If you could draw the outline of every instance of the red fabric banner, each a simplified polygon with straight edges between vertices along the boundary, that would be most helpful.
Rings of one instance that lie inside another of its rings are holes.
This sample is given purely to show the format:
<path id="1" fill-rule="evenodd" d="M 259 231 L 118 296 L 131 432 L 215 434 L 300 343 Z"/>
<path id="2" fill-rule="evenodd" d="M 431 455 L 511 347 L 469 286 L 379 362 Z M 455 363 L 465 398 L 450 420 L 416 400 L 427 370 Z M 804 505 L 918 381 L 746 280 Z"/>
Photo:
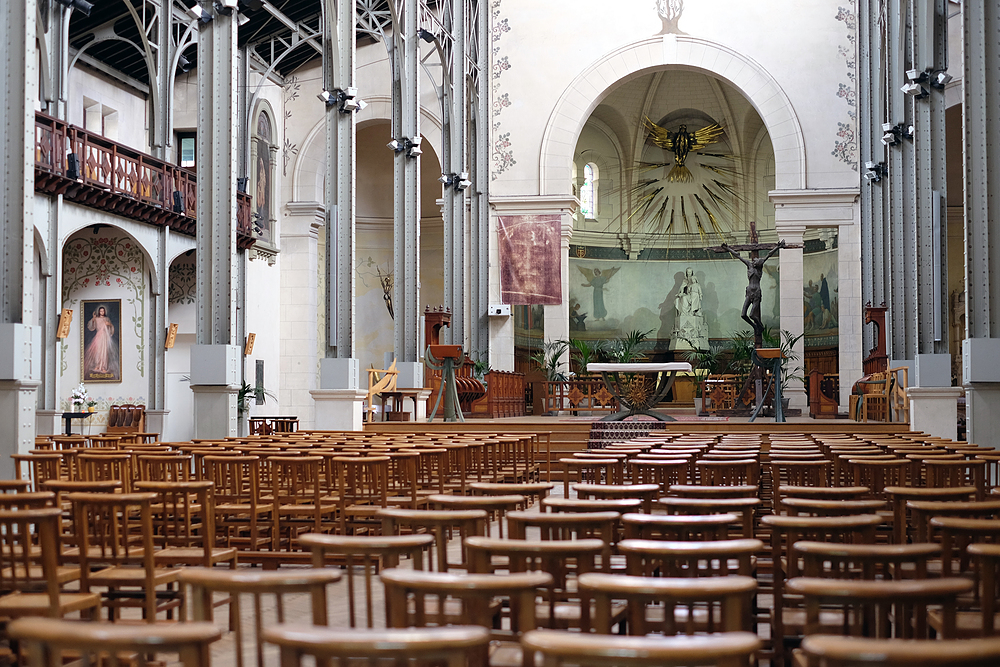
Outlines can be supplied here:
<path id="1" fill-rule="evenodd" d="M 515 305 L 559 305 L 562 301 L 561 278 L 562 253 L 560 247 L 561 215 L 508 215 L 498 217 L 499 256 L 501 279 L 501 297 L 503 303 Z"/>

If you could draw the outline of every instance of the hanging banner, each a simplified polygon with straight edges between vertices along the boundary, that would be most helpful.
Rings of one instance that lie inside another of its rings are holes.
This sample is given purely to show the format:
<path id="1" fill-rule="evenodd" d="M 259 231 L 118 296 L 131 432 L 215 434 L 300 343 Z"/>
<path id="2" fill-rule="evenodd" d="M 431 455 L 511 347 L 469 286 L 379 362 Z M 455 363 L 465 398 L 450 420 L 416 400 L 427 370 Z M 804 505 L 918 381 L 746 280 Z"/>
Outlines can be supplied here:
<path id="1" fill-rule="evenodd" d="M 561 215 L 516 215 L 498 216 L 498 239 L 501 281 L 501 298 L 503 303 L 515 305 L 557 305 L 562 302 L 561 285 L 561 267 L 562 259 L 560 245 Z"/>

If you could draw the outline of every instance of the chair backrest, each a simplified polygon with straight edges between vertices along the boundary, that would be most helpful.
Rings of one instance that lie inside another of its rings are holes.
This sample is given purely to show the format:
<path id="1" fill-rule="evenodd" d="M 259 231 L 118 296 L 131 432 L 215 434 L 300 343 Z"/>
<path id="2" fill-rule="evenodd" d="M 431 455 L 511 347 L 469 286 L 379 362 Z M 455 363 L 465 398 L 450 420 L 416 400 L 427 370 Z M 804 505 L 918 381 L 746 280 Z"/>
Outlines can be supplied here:
<path id="1" fill-rule="evenodd" d="M 464 541 L 468 537 L 485 534 L 485 524 L 489 517 L 485 510 L 418 510 L 394 508 L 387 508 L 377 512 L 382 521 L 382 533 L 386 536 L 400 535 L 404 527 L 411 533 L 424 532 L 434 538 L 433 561 L 428 569 L 441 572 L 446 572 L 456 568 L 468 570 L 468 561 Z M 449 557 L 449 540 L 452 535 L 457 535 L 460 543 L 458 558 L 458 562 L 452 562 Z"/>
<path id="2" fill-rule="evenodd" d="M 562 513 L 545 513 L 521 511 L 507 512 L 509 535 L 513 539 L 564 540 L 597 538 L 610 545 L 617 541 L 617 532 L 621 514 L 616 511 Z"/>
<path id="3" fill-rule="evenodd" d="M 341 558 L 347 577 L 348 624 L 353 628 L 358 626 L 358 612 L 356 570 L 360 565 L 363 585 L 365 618 L 368 628 L 374 627 L 375 609 L 378 605 L 372 586 L 375 576 L 380 570 L 397 567 L 403 558 L 409 559 L 413 570 L 423 570 L 424 552 L 432 546 L 434 539 L 431 535 L 406 535 L 360 536 L 316 534 L 306 534 L 299 537 L 299 545 L 311 551 L 313 568 L 326 568 L 329 555 Z"/>
<path id="4" fill-rule="evenodd" d="M 161 481 L 135 482 L 136 491 L 156 493 L 156 512 L 152 513 L 155 545 L 160 548 L 171 547 L 194 548 L 202 552 L 205 566 L 211 564 L 211 554 L 216 538 L 213 487 L 210 481 L 178 481 Z"/>
<path id="5" fill-rule="evenodd" d="M 752 539 L 692 541 L 680 541 L 628 539 L 619 543 L 619 550 L 626 558 L 627 571 L 629 575 L 650 577 L 656 575 L 670 577 L 704 577 L 736 575 L 749 576 L 753 574 L 753 559 L 764 546 L 762 540 Z"/>
<path id="6" fill-rule="evenodd" d="M 188 481 L 193 477 L 192 462 L 192 456 L 188 454 L 178 454 L 142 454 L 137 457 L 138 467 L 138 480 L 166 482 L 177 481 Z"/>
<path id="7" fill-rule="evenodd" d="M 536 628 L 535 596 L 538 589 L 551 586 L 553 581 L 551 574 L 540 572 L 525 572 L 502 575 L 488 574 L 457 574 L 413 571 L 393 568 L 381 572 L 380 577 L 385 587 L 388 626 L 396 628 L 405 627 L 423 627 L 428 624 L 447 625 L 452 624 L 477 625 L 490 629 L 493 637 L 499 639 L 520 637 L 523 632 Z M 503 632 L 495 622 L 497 609 L 493 599 L 498 597 L 508 598 L 510 611 L 509 630 Z M 461 610 L 449 613 L 448 600 L 457 600 Z"/>
<path id="8" fill-rule="evenodd" d="M 942 619 L 939 632 L 944 639 L 955 638 L 957 603 L 958 596 L 972 591 L 974 583 L 964 578 L 948 577 L 938 579 L 879 581 L 861 580 L 853 581 L 806 577 L 788 579 L 786 586 L 788 592 L 802 596 L 806 612 L 805 635 L 820 634 L 829 629 L 821 621 L 820 613 L 835 605 L 843 610 L 843 629 L 846 635 L 885 638 L 927 639 L 931 637 L 931 628 L 928 622 L 928 608 L 939 607 Z"/>
<path id="9" fill-rule="evenodd" d="M 60 563 L 59 528 L 62 512 L 59 508 L 50 507 L 34 509 L 0 509 L 0 590 L 9 591 L 44 590 L 48 597 L 49 603 L 47 615 L 58 618 L 60 584 L 56 573 Z"/>
<path id="10" fill-rule="evenodd" d="M 928 572 L 928 562 L 940 558 L 941 552 L 940 545 L 928 543 L 908 544 L 841 544 L 801 540 L 795 543 L 795 553 L 802 558 L 803 566 L 802 572 L 806 577 L 851 578 L 872 580 L 908 577 L 918 579 L 926 579 Z"/>
<path id="11" fill-rule="evenodd" d="M 945 640 L 940 639 L 904 641 L 822 635 L 816 635 L 804 638 L 801 645 L 803 653 L 809 660 L 827 667 L 992 667 L 1000 663 L 1000 638 L 980 638 Z"/>
<path id="12" fill-rule="evenodd" d="M 684 541 L 718 540 L 728 538 L 730 526 L 739 522 L 740 518 L 736 513 L 724 513 L 705 515 L 652 515 L 632 513 L 623 515 L 622 521 L 626 538 L 640 539 Z"/>
<path id="13" fill-rule="evenodd" d="M 693 578 L 652 577 L 596 573 L 581 574 L 578 582 L 582 597 L 594 599 L 594 612 L 591 626 L 582 628 L 583 632 L 592 631 L 603 634 L 613 634 L 612 600 L 625 600 L 627 604 L 626 626 L 629 634 L 639 636 L 656 633 L 669 636 L 683 634 L 692 635 L 698 632 L 752 631 L 751 604 L 757 589 L 757 583 L 751 576 L 737 576 Z M 655 605 L 656 613 L 660 618 L 652 619 L 649 605 Z"/>
<path id="14" fill-rule="evenodd" d="M 754 633 L 738 632 L 709 635 L 666 637 L 634 637 L 588 634 L 555 630 L 539 630 L 524 634 L 522 645 L 525 651 L 542 655 L 539 662 L 525 660 L 525 664 L 539 664 L 545 667 L 559 667 L 564 664 L 588 667 L 646 667 L 653 665 L 672 667 L 695 665 L 706 667 L 731 667 L 750 664 L 751 658 L 763 643 Z"/>
<path id="15" fill-rule="evenodd" d="M 479 667 L 486 664 L 486 656 L 491 634 L 486 628 L 470 626 L 457 626 L 438 628 L 416 628 L 377 630 L 350 630 L 323 628 L 305 628 L 299 625 L 281 625 L 264 630 L 263 636 L 268 643 L 275 644 L 280 648 L 280 664 L 285 667 L 318 664 L 384 665 L 389 664 L 442 665 L 446 667 Z M 303 660 L 308 656 L 312 657 L 310 661 Z"/>
<path id="16" fill-rule="evenodd" d="M 236 666 L 243 667 L 247 664 L 245 636 L 250 632 L 254 648 L 254 666 L 265 667 L 262 628 L 287 621 L 285 614 L 291 596 L 309 595 L 311 625 L 328 625 L 327 588 L 341 579 L 341 572 L 333 569 L 304 569 L 273 571 L 247 570 L 223 570 L 216 568 L 183 568 L 179 576 L 180 584 L 185 587 L 195 621 L 210 623 L 213 619 L 213 593 L 227 593 L 230 597 L 230 618 L 234 630 Z M 244 598 L 249 598 L 250 604 L 244 607 Z"/>
<path id="17" fill-rule="evenodd" d="M 211 667 L 209 645 L 221 637 L 221 630 L 210 623 L 182 623 L 141 626 L 106 623 L 84 623 L 52 619 L 26 618 L 12 622 L 8 627 L 9 636 L 20 643 L 25 655 L 31 655 L 31 665 L 61 665 L 69 655 L 85 664 L 102 664 L 114 667 L 129 665 L 148 667 L 170 663 L 164 656 L 177 653 L 182 667 Z"/>

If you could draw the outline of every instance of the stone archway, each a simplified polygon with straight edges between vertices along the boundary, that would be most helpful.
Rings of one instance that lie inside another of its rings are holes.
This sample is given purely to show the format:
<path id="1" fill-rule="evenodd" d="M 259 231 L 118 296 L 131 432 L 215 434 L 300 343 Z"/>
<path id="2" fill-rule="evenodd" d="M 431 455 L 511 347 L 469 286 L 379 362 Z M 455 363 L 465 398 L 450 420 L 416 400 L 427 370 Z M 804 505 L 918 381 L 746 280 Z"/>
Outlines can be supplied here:
<path id="1" fill-rule="evenodd" d="M 668 67 L 700 71 L 727 81 L 747 98 L 760 114 L 775 149 L 776 190 L 800 190 L 806 187 L 805 143 L 800 124 L 788 98 L 778 84 L 762 66 L 746 56 L 719 44 L 690 36 L 666 35 L 630 44 L 608 54 L 580 73 L 559 99 L 543 133 L 539 169 L 539 192 L 543 195 L 570 194 L 573 152 L 582 129 L 593 111 L 616 84 L 656 69 Z M 595 82 L 607 82 L 604 88 L 595 93 Z"/>

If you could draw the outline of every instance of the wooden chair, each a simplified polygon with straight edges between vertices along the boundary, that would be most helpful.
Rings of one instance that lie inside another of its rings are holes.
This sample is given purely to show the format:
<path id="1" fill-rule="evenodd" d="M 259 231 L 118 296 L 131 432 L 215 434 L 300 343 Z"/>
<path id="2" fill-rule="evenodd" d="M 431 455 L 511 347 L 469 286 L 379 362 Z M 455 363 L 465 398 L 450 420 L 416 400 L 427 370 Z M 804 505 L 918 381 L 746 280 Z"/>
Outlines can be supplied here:
<path id="1" fill-rule="evenodd" d="M 234 632 L 236 667 L 243 667 L 248 663 L 245 655 L 247 630 L 244 626 L 243 600 L 244 595 L 252 600 L 247 610 L 252 610 L 252 636 L 255 667 L 263 667 L 269 663 L 264 660 L 263 628 L 273 622 L 284 623 L 286 610 L 290 596 L 305 594 L 309 597 L 310 621 L 312 625 L 326 625 L 328 620 L 327 601 L 327 588 L 341 579 L 341 572 L 331 569 L 303 569 L 267 572 L 242 570 L 231 571 L 203 568 L 185 568 L 181 573 L 180 582 L 187 590 L 187 597 L 191 602 L 194 621 L 209 622 L 213 620 L 213 594 L 221 593 L 231 597 L 230 618 Z M 273 619 L 268 613 L 273 609 Z"/>
<path id="2" fill-rule="evenodd" d="M 709 515 L 655 515 L 630 513 L 622 516 L 625 539 L 637 539 L 683 541 L 723 540 L 728 538 L 730 526 L 740 521 L 739 516 L 733 513 L 721 513 Z"/>
<path id="3" fill-rule="evenodd" d="M 395 392 L 398 375 L 395 358 L 388 369 L 376 369 L 372 368 L 368 369 L 368 387 L 366 403 L 366 421 L 370 423 L 374 421 L 375 402 L 375 397 L 385 392 Z"/>
<path id="4" fill-rule="evenodd" d="M 693 665 L 708 667 L 740 667 L 750 665 L 754 655 L 761 645 L 761 641 L 754 633 L 738 632 L 698 636 L 654 637 L 628 637 L 577 633 L 554 630 L 539 630 L 524 634 L 522 645 L 526 652 L 537 653 L 542 657 L 538 663 L 541 667 L 560 667 L 564 664 L 585 667 L 649 667 L 654 665 L 662 667 L 679 667 Z"/>
<path id="5" fill-rule="evenodd" d="M 620 485 L 606 484 L 595 484 L 580 483 L 571 485 L 579 500 L 591 498 L 600 499 L 638 499 L 642 500 L 641 511 L 651 514 L 653 501 L 660 493 L 662 488 L 660 484 L 624 484 Z"/>
<path id="6" fill-rule="evenodd" d="M 889 421 L 905 423 L 909 423 L 910 419 L 910 402 L 906 391 L 908 387 L 908 368 L 904 366 L 895 368 L 887 369 L 892 379 L 891 388 L 888 400 L 888 405 Z"/>
<path id="7" fill-rule="evenodd" d="M 657 574 L 668 577 L 721 577 L 733 575 L 754 576 L 757 558 L 765 544 L 757 539 L 685 541 L 627 539 L 619 543 L 619 550 L 626 558 L 627 571 L 629 575 L 650 577 Z"/>
<path id="8" fill-rule="evenodd" d="M 758 497 L 759 487 L 753 484 L 731 486 L 729 485 L 721 486 L 700 484 L 696 485 L 685 485 L 672 485 L 669 489 L 670 495 L 681 497 L 706 498 L 723 498 Z"/>
<path id="9" fill-rule="evenodd" d="M 930 521 L 936 517 L 947 517 L 973 519 L 991 519 L 1000 518 L 1000 497 L 994 500 L 978 501 L 950 500 L 946 501 L 922 500 L 912 500 L 906 502 L 906 510 L 912 518 L 915 541 L 929 541 L 935 537 Z"/>
<path id="10" fill-rule="evenodd" d="M 8 627 L 9 636 L 19 643 L 25 655 L 30 656 L 30 664 L 41 666 L 60 665 L 70 657 L 82 664 L 103 664 L 112 667 L 130 666 L 143 667 L 166 664 L 165 655 L 176 654 L 182 667 L 210 667 L 211 663 L 209 645 L 221 638 L 221 630 L 209 623 L 160 624 L 146 627 L 126 626 L 104 623 L 82 623 L 52 619 L 32 619 L 14 620 Z"/>
<path id="11" fill-rule="evenodd" d="M 778 509 L 783 511 L 792 516 L 804 515 L 817 516 L 844 516 L 866 514 L 873 514 L 886 509 L 887 505 L 885 501 L 875 499 L 861 500 L 822 500 L 799 498 L 787 498 L 782 500 Z"/>
<path id="12" fill-rule="evenodd" d="M 802 540 L 795 543 L 795 550 L 802 560 L 802 573 L 807 577 L 821 577 L 843 579 L 848 578 L 872 580 L 881 579 L 927 579 L 930 563 L 941 557 L 941 545 L 929 543 L 907 544 L 841 544 Z"/>
<path id="13" fill-rule="evenodd" d="M 593 620 L 589 627 L 582 628 L 583 632 L 594 631 L 600 634 L 611 634 L 614 623 L 614 610 L 617 602 L 624 600 L 627 606 L 625 618 L 627 634 L 640 636 L 656 633 L 667 636 L 700 633 L 754 631 L 750 604 L 757 591 L 757 582 L 750 576 L 730 576 L 693 579 L 689 578 L 652 577 L 587 573 L 580 575 L 578 584 L 582 597 L 594 600 Z"/>
<path id="14" fill-rule="evenodd" d="M 269 521 L 273 508 L 271 503 L 262 501 L 260 487 L 260 459 L 255 456 L 205 456 L 202 460 L 207 478 L 213 485 L 215 501 L 215 525 L 226 546 L 252 551 L 260 549 L 271 542 Z"/>
<path id="15" fill-rule="evenodd" d="M 814 664 L 819 664 L 825 667 L 993 667 L 1000 663 L 1000 638 L 952 640 L 889 640 L 821 635 L 814 635 L 803 639 L 801 647 L 804 655 Z"/>
<path id="16" fill-rule="evenodd" d="M 992 636 L 1000 634 L 999 622 L 1000 618 L 997 608 L 997 601 L 1000 597 L 998 593 L 998 583 L 1000 583 L 1000 545 L 979 543 L 968 545 L 967 550 L 968 555 L 977 561 L 980 580 L 980 587 L 979 596 L 981 607 L 981 635 L 986 636 Z M 959 622 L 959 633 L 964 629 L 960 613 Z"/>
<path id="17" fill-rule="evenodd" d="M 529 506 L 546 498 L 556 485 L 552 483 L 544 482 L 506 483 L 474 482 L 467 485 L 473 494 L 489 496 L 500 495 L 524 495 Z"/>
<path id="18" fill-rule="evenodd" d="M 543 541 L 564 540 L 601 539 L 609 548 L 604 552 L 609 555 L 614 545 L 618 540 L 618 532 L 621 515 L 615 511 L 563 513 L 541 513 L 522 511 L 514 511 L 507 514 L 510 538 L 524 540 L 530 539 Z"/>
<path id="19" fill-rule="evenodd" d="M 759 483 L 760 462 L 755 459 L 742 457 L 729 460 L 709 460 L 701 459 L 695 462 L 699 483 L 703 485 L 742 486 L 748 485 L 753 486 Z"/>
<path id="20" fill-rule="evenodd" d="M 452 618 L 459 622 L 450 625 L 476 625 L 489 629 L 494 646 L 488 664 L 497 665 L 531 667 L 528 656 L 523 656 L 520 646 L 516 643 L 523 633 L 537 628 L 535 597 L 538 589 L 552 586 L 553 579 L 550 574 L 542 572 L 522 572 L 503 575 L 487 574 L 457 574 L 412 571 L 393 568 L 382 572 L 380 576 L 386 591 L 387 624 L 392 628 L 423 627 L 429 624 L 447 625 Z M 496 617 L 501 609 L 496 599 L 501 597 L 506 599 L 509 611 L 508 628 L 504 630 Z"/>
<path id="21" fill-rule="evenodd" d="M 419 665 L 442 665 L 446 667 L 477 667 L 484 664 L 491 634 L 487 628 L 470 626 L 456 626 L 437 628 L 413 628 L 378 630 L 350 630 L 322 628 L 305 628 L 299 625 L 279 625 L 265 630 L 263 634 L 265 641 L 278 646 L 280 651 L 280 664 L 284 667 L 318 664 Z"/>
<path id="22" fill-rule="evenodd" d="M 138 481 L 158 481 L 162 482 L 179 481 L 189 481 L 193 478 L 192 458 L 191 454 L 144 454 L 137 457 Z"/>
<path id="23" fill-rule="evenodd" d="M 616 458 L 604 458 L 596 459 L 560 458 L 559 462 L 563 467 L 563 474 L 564 498 L 570 498 L 570 486 L 573 482 L 599 484 L 605 483 L 614 484 L 624 484 L 624 462 Z"/>
<path id="24" fill-rule="evenodd" d="M 913 510 L 907 506 L 910 501 L 967 501 L 975 495 L 976 491 L 975 487 L 930 488 L 924 487 L 895 486 L 884 487 L 884 494 L 891 500 L 893 511 L 893 538 L 896 543 L 905 543 L 910 536 L 916 541 L 927 541 L 927 526 L 925 522 L 916 520 L 913 516 Z"/>
<path id="25" fill-rule="evenodd" d="M 378 534 L 382 523 L 377 518 L 378 511 L 390 506 L 388 493 L 389 473 L 389 456 L 339 456 L 332 459 L 337 475 L 337 494 L 339 529 L 340 534 Z"/>
<path id="26" fill-rule="evenodd" d="M 387 536 L 399 535 L 406 531 L 414 534 L 422 532 L 433 537 L 434 543 L 433 558 L 428 569 L 444 572 L 460 569 L 468 570 L 468 559 L 463 541 L 468 537 L 485 534 L 485 525 L 488 520 L 488 513 L 484 510 L 415 510 L 396 508 L 390 508 L 379 511 L 378 515 L 382 520 L 382 535 Z M 449 541 L 453 535 L 457 535 L 460 546 L 457 562 L 451 562 L 449 555 Z"/>
<path id="27" fill-rule="evenodd" d="M 472 572 L 493 573 L 505 568 L 509 573 L 539 572 L 552 574 L 552 582 L 538 591 L 542 597 L 535 612 L 537 619 L 547 627 L 573 628 L 584 627 L 589 623 L 590 607 L 580 597 L 577 584 L 578 577 L 584 573 L 598 570 L 611 571 L 607 544 L 596 539 L 538 541 L 473 537 L 466 541 Z M 624 606 L 620 605 L 619 612 L 624 613 Z"/>
<path id="28" fill-rule="evenodd" d="M 335 529 L 337 501 L 325 495 L 320 474 L 321 456 L 274 456 L 267 459 L 271 474 L 271 547 L 273 551 L 292 550 L 300 534 L 331 532 Z"/>
<path id="29" fill-rule="evenodd" d="M 803 596 L 806 613 L 805 635 L 828 633 L 832 630 L 821 618 L 821 609 L 832 606 L 840 610 L 841 628 L 847 635 L 880 638 L 929 639 L 932 635 L 929 619 L 930 607 L 938 608 L 943 621 L 937 632 L 944 639 L 955 639 L 955 620 L 958 596 L 973 590 L 973 582 L 961 578 L 891 581 L 850 580 L 798 577 L 787 581 L 788 592 Z"/>
<path id="30" fill-rule="evenodd" d="M 61 508 L 50 507 L 29 509 L 0 509 L 0 590 L 6 593 L 0 597 L 0 617 L 12 620 L 25 616 L 48 616 L 56 619 L 77 612 L 87 616 L 96 616 L 100 608 L 100 596 L 94 593 L 82 592 L 62 592 L 62 585 L 80 579 L 80 568 L 63 566 L 59 541 Z"/>
<path id="31" fill-rule="evenodd" d="M 143 617 L 147 623 L 155 623 L 158 610 L 170 611 L 181 604 L 179 592 L 173 589 L 179 573 L 178 569 L 156 567 L 155 560 L 151 504 L 156 498 L 156 493 L 71 493 L 66 496 L 73 506 L 75 548 L 69 552 L 70 557 L 78 558 L 81 573 L 80 590 L 89 593 L 94 586 L 108 589 L 102 593 L 112 621 L 119 617 L 118 608 L 132 605 L 131 600 L 141 600 Z"/>
<path id="32" fill-rule="evenodd" d="M 806 461 L 776 460 L 772 459 L 769 465 L 771 474 L 772 494 L 772 512 L 778 513 L 783 496 L 781 489 L 789 487 L 802 487 L 813 488 L 829 486 L 830 470 L 832 464 L 829 460 Z"/>
<path id="33" fill-rule="evenodd" d="M 871 544 L 875 543 L 875 530 L 884 520 L 877 515 L 861 515 L 845 517 L 809 517 L 778 515 L 769 515 L 761 518 L 762 525 L 771 530 L 771 554 L 773 577 L 773 594 L 774 598 L 771 622 L 772 643 L 775 663 L 780 667 L 785 664 L 786 657 L 784 640 L 788 630 L 797 631 L 804 618 L 791 605 L 792 599 L 786 601 L 785 581 L 800 575 L 800 559 L 793 545 L 802 540 Z"/>
<path id="34" fill-rule="evenodd" d="M 368 628 L 374 627 L 377 598 L 372 591 L 376 573 L 383 569 L 398 567 L 402 559 L 408 559 L 413 570 L 422 570 L 424 566 L 424 554 L 432 545 L 434 538 L 430 535 L 407 535 L 355 536 L 316 534 L 306 534 L 299 538 L 300 544 L 311 552 L 313 568 L 324 568 L 329 556 L 335 556 L 343 564 L 347 577 L 347 606 L 349 627 L 358 627 L 356 568 L 360 565 L 365 599 L 365 618 Z"/>
<path id="35" fill-rule="evenodd" d="M 658 496 L 666 496 L 673 485 L 688 484 L 693 468 L 690 459 L 684 458 L 645 459 L 636 458 L 629 460 L 627 465 L 629 476 L 633 483 L 642 484 L 655 484 L 659 486 Z"/>
<path id="36" fill-rule="evenodd" d="M 31 486 L 31 481 L 27 479 L 15 479 L 13 480 L 0 480 L 0 494 L 20 493 L 24 493 L 28 492 Z"/>
<path id="37" fill-rule="evenodd" d="M 542 511 L 560 513 L 583 512 L 587 513 L 604 511 L 631 512 L 641 511 L 644 503 L 642 499 L 636 498 L 613 498 L 585 499 L 550 497 L 542 501 Z"/>
<path id="38" fill-rule="evenodd" d="M 758 498 L 700 498 L 669 497 L 658 499 L 658 505 L 665 508 L 668 514 L 679 515 L 701 515 L 733 513 L 741 517 L 740 523 L 741 527 L 740 536 L 744 538 L 753 538 L 755 534 L 755 513 L 762 503 Z"/>
<path id="39" fill-rule="evenodd" d="M 512 494 L 514 495 L 472 496 L 433 495 L 427 499 L 440 510 L 482 510 L 487 512 L 491 517 L 496 516 L 498 536 L 503 537 L 505 533 L 506 514 L 526 505 L 526 500 L 524 495 Z M 492 521 L 486 521 L 486 535 L 492 535 Z"/>

